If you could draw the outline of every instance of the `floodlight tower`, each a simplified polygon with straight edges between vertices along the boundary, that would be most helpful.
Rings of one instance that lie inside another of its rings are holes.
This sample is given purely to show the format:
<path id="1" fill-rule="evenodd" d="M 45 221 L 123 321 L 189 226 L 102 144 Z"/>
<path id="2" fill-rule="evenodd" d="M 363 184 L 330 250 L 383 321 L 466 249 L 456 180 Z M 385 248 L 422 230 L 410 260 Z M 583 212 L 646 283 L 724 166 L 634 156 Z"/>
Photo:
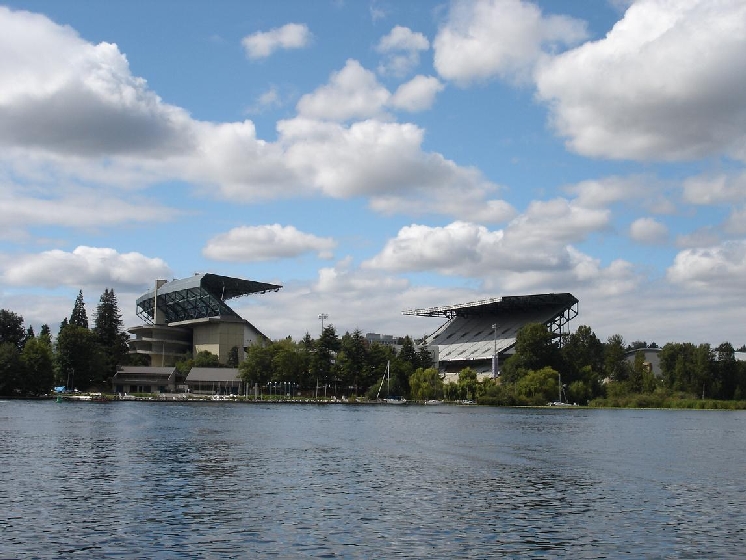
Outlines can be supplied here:
<path id="1" fill-rule="evenodd" d="M 497 323 L 492 325 L 494 333 L 494 345 L 492 365 L 493 372 L 493 379 L 497 378 L 498 372 L 498 367 L 497 342 Z"/>
<path id="2" fill-rule="evenodd" d="M 329 318 L 329 315 L 325 313 L 322 313 L 318 315 L 318 319 L 322 320 L 321 321 L 321 333 L 323 336 L 324 326 L 324 320 Z"/>

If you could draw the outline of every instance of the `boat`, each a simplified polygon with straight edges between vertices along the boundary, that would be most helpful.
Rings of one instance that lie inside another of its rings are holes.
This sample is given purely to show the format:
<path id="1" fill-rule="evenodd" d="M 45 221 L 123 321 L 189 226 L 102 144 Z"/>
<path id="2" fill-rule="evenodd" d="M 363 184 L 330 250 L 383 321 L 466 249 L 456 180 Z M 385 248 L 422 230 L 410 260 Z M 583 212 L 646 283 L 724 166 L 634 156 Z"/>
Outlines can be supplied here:
<path id="1" fill-rule="evenodd" d="M 392 404 L 397 405 L 406 404 L 406 399 L 399 397 L 390 397 L 390 361 L 387 361 L 387 365 L 386 370 L 380 384 L 377 396 L 377 400 L 386 404 Z M 387 381 L 387 397 L 382 400 L 380 399 L 380 395 L 382 387 L 384 381 Z"/>

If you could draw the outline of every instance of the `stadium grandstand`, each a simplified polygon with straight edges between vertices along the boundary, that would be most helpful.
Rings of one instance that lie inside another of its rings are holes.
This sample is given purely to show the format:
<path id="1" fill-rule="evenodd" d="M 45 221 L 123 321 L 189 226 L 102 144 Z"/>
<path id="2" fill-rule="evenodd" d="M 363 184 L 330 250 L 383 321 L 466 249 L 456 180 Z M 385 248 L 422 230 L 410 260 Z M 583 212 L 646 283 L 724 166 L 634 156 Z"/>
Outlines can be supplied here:
<path id="1" fill-rule="evenodd" d="M 172 367 L 178 360 L 202 351 L 208 351 L 218 356 L 220 364 L 227 364 L 234 347 L 239 362 L 243 360 L 247 346 L 256 341 L 267 337 L 227 305 L 227 300 L 244 296 L 278 291 L 283 286 L 207 273 L 203 273 L 182 279 L 156 281 L 154 288 L 137 299 L 135 311 L 144 324 L 128 329 L 133 337 L 129 340 L 130 354 L 144 354 L 149 357 L 151 367 Z"/>
<path id="2" fill-rule="evenodd" d="M 499 297 L 461 304 L 403 311 L 404 315 L 434 317 L 441 316 L 449 319 L 423 342 L 437 349 L 439 371 L 446 376 L 446 381 L 452 381 L 463 368 L 470 367 L 475 370 L 480 378 L 499 375 L 499 367 L 514 351 L 518 331 L 525 325 L 531 323 L 543 323 L 558 337 L 569 332 L 569 321 L 578 315 L 578 300 L 569 292 L 531 295 Z"/>

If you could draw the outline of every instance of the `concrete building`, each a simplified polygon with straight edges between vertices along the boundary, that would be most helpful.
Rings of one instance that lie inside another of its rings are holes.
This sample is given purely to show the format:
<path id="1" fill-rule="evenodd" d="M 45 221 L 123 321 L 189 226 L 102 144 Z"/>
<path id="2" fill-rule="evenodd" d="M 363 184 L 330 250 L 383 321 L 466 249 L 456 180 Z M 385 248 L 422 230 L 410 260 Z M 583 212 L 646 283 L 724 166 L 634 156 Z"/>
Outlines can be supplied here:
<path id="1" fill-rule="evenodd" d="M 173 366 L 177 361 L 194 356 L 201 351 L 208 351 L 218 356 L 220 363 L 227 364 L 234 351 L 239 363 L 244 359 L 246 349 L 253 343 L 267 337 L 252 324 L 241 317 L 226 304 L 227 300 L 244 296 L 278 291 L 282 286 L 206 273 L 174 281 L 157 280 L 153 289 L 137 299 L 137 314 L 145 324 L 128 329 L 132 337 L 129 342 L 130 353 L 147 355 L 151 366 L 160 367 Z"/>
<path id="2" fill-rule="evenodd" d="M 505 296 L 467 303 L 403 311 L 403 315 L 411 315 L 432 317 L 441 316 L 449 319 L 422 342 L 436 349 L 438 367 L 447 382 L 456 380 L 460 371 L 467 367 L 474 369 L 480 378 L 498 376 L 502 364 L 514 351 L 517 334 L 522 327 L 530 323 L 542 323 L 557 337 L 569 331 L 569 322 L 578 315 L 578 300 L 571 293 L 552 293 L 518 296 Z"/>

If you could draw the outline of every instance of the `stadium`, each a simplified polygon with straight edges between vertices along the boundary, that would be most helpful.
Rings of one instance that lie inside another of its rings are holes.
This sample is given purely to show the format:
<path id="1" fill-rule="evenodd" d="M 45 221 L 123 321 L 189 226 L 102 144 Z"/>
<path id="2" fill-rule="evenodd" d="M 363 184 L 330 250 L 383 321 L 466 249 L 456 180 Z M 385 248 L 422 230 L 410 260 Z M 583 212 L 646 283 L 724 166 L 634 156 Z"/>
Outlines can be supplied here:
<path id="1" fill-rule="evenodd" d="M 525 325 L 531 323 L 545 324 L 556 337 L 569 333 L 569 322 L 578 315 L 578 300 L 571 293 L 551 293 L 519 296 L 507 296 L 454 305 L 402 311 L 404 315 L 431 317 L 441 316 L 449 319 L 434 332 L 425 338 L 424 343 L 437 352 L 438 369 L 445 377 L 446 382 L 454 381 L 462 369 L 469 367 L 476 371 L 480 378 L 499 375 L 500 366 L 514 351 L 518 332 Z"/>
<path id="2" fill-rule="evenodd" d="M 173 281 L 158 280 L 152 290 L 139 297 L 136 302 L 138 316 L 145 324 L 128 329 L 132 337 L 129 342 L 130 353 L 148 355 L 152 367 L 172 366 L 186 355 L 192 356 L 202 351 L 208 351 L 218 356 L 220 363 L 229 363 L 230 353 L 235 349 L 237 362 L 242 361 L 247 347 L 255 341 L 267 338 L 259 329 L 241 317 L 227 305 L 226 300 L 254 294 L 262 294 L 279 291 L 283 286 L 213 274 L 205 273 Z"/>

